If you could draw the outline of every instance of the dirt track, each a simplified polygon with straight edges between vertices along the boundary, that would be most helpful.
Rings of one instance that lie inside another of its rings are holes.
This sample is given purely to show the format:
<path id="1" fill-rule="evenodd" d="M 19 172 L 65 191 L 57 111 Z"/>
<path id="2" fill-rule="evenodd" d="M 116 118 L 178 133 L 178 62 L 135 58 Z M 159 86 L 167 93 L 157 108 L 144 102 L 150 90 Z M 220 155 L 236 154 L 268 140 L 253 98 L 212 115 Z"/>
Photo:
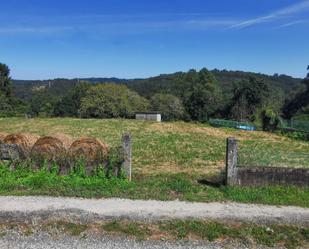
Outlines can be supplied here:
<path id="1" fill-rule="evenodd" d="M 150 201 L 119 199 L 91 199 L 69 198 L 43 197 L 21 197 L 5 196 L 0 198 L 0 222 L 21 221 L 30 221 L 44 219 L 64 218 L 84 222 L 89 222 L 98 220 L 115 219 L 146 220 L 173 219 L 186 219 L 190 218 L 219 220 L 224 221 L 235 221 L 265 223 L 278 223 L 304 225 L 309 225 L 309 209 L 305 208 L 286 206 L 281 207 L 275 206 L 247 204 L 233 203 L 192 203 L 176 201 L 162 202 L 164 201 Z"/>

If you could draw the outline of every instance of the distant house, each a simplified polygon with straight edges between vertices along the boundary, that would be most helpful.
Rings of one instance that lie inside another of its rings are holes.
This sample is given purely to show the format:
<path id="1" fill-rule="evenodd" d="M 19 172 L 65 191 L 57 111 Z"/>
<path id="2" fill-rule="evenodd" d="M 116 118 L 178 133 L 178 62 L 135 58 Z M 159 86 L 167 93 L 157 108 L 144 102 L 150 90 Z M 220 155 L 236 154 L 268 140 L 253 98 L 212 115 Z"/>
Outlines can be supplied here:
<path id="1" fill-rule="evenodd" d="M 161 114 L 156 112 L 138 112 L 140 113 L 136 113 L 135 116 L 136 120 L 143 120 L 152 121 L 161 122 Z"/>

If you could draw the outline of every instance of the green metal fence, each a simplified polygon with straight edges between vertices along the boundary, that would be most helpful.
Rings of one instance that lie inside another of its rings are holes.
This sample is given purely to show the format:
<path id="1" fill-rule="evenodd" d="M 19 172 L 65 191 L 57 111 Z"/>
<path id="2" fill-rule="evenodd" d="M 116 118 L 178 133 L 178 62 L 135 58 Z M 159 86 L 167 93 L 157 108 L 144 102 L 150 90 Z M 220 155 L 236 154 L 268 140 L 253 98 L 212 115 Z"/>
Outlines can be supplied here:
<path id="1" fill-rule="evenodd" d="M 281 124 L 281 128 L 286 129 L 294 130 L 296 131 L 300 131 L 309 132 L 309 121 L 299 120 L 282 120 Z"/>
<path id="2" fill-rule="evenodd" d="M 257 127 L 254 126 L 249 123 L 245 122 L 240 122 L 231 120 L 215 119 L 210 119 L 209 122 L 210 125 L 217 127 L 226 127 L 238 129 L 253 131 L 253 130 L 257 130 Z"/>
<path id="3" fill-rule="evenodd" d="M 247 130 L 251 131 L 254 130 L 260 130 L 263 128 L 252 125 L 248 122 L 240 122 L 231 120 L 215 119 L 209 119 L 209 124 L 216 127 L 226 127 L 238 129 Z M 309 133 L 309 121 L 301 120 L 286 120 L 282 119 L 279 128 L 284 129 L 282 130 L 296 131 L 300 131 L 304 132 Z"/>

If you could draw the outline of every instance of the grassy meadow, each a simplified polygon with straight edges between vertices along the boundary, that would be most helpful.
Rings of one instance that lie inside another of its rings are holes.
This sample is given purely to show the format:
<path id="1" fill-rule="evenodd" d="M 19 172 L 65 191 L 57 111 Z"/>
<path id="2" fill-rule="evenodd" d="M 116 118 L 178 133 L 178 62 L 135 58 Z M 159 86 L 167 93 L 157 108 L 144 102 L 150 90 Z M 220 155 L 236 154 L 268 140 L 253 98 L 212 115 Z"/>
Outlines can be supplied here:
<path id="1" fill-rule="evenodd" d="M 57 118 L 48 119 L 0 118 L 0 132 L 17 133 L 30 133 L 43 136 L 58 133 L 64 133 L 75 138 L 86 136 L 98 138 L 111 146 L 119 145 L 121 141 L 121 133 L 130 132 L 133 138 L 133 182 L 121 184 L 117 187 L 97 183 L 90 187 L 85 183 L 70 182 L 55 178 L 47 184 L 43 184 L 39 187 L 34 187 L 27 181 L 23 182 L 23 187 L 15 185 L 13 177 L 9 187 L 0 183 L 0 194 L 42 194 L 93 197 L 120 197 L 150 199 L 171 200 L 176 199 L 194 201 L 224 201 L 228 200 L 246 202 L 289 205 L 309 206 L 309 188 L 283 187 L 251 188 L 227 188 L 223 186 L 208 186 L 200 184 L 197 180 L 206 179 L 215 181 L 219 179 L 225 166 L 225 149 L 227 137 L 236 137 L 239 141 L 239 165 L 244 166 L 274 166 L 309 167 L 309 143 L 288 138 L 270 133 L 260 132 L 251 132 L 222 128 L 213 128 L 206 124 L 178 122 L 158 123 L 116 119 L 103 120 L 93 119 Z"/>

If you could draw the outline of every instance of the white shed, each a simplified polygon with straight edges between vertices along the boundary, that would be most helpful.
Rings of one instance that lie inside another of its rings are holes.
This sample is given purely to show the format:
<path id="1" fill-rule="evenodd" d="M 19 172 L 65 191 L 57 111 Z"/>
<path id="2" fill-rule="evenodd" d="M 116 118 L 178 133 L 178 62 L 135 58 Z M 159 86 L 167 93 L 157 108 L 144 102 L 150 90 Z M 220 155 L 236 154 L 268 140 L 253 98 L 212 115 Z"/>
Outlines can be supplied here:
<path id="1" fill-rule="evenodd" d="M 161 122 L 161 115 L 160 113 L 152 112 L 138 112 L 140 113 L 136 113 L 135 116 L 136 120 L 141 120 L 154 121 Z"/>

